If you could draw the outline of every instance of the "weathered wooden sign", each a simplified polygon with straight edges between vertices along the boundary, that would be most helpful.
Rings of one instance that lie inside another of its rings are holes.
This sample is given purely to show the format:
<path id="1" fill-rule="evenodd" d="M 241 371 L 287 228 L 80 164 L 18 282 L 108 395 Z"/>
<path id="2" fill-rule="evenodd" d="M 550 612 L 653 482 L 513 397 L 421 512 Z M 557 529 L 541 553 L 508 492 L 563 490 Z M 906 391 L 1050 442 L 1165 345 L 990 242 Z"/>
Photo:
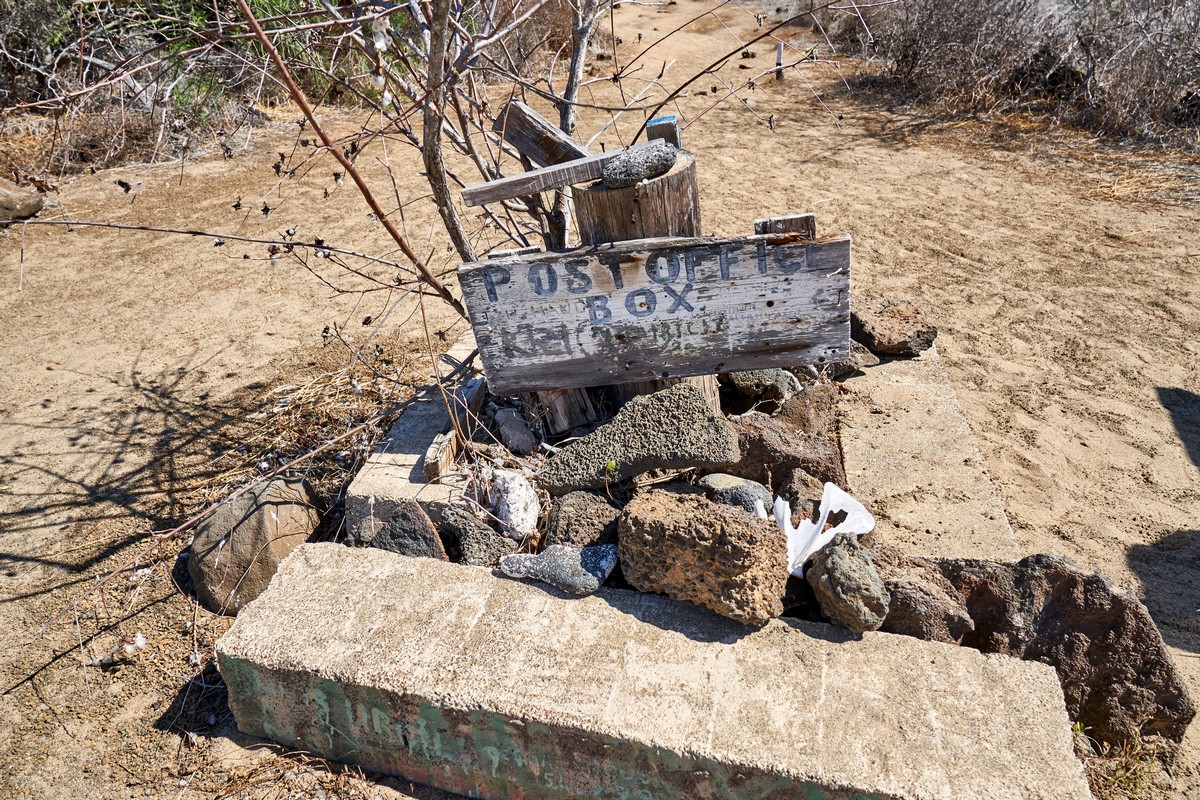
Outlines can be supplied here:
<path id="1" fill-rule="evenodd" d="M 847 234 L 812 241 L 799 232 L 728 238 L 675 238 L 635 240 L 558 253 L 524 254 L 460 265 L 458 272 L 490 390 L 498 394 L 612 384 L 779 366 L 789 367 L 845 360 L 849 354 L 849 294 L 851 242 Z"/>

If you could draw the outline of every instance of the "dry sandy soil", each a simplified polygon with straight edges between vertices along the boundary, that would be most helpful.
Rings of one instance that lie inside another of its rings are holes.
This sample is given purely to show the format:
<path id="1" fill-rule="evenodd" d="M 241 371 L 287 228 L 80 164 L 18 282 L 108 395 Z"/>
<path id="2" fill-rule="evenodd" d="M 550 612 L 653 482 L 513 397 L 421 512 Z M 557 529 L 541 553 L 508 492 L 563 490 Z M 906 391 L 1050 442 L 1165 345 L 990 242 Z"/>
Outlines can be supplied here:
<path id="1" fill-rule="evenodd" d="M 425 332 L 410 300 L 393 291 L 340 295 L 289 258 L 272 266 L 263 246 L 93 228 L 10 229 L 0 240 L 0 365 L 0 796 L 15 798 L 362 796 L 441 796 L 397 781 L 363 781 L 240 739 L 233 728 L 215 675 L 188 658 L 206 652 L 225 623 L 190 604 L 171 579 L 178 539 L 135 561 L 149 530 L 171 527 L 199 508 L 246 428 L 239 414 L 282 384 L 307 380 L 337 360 L 321 331 L 333 323 L 381 346 L 397 371 L 425 357 Z M 1193 692 L 1200 697 L 1200 255 L 1196 167 L 1173 158 L 1104 154 L 1078 135 L 921 119 L 847 97 L 828 71 L 813 70 L 778 83 L 765 78 L 746 97 L 705 112 L 715 98 L 692 91 L 672 108 L 688 122 L 683 141 L 698 157 L 706 233 L 728 235 L 750 232 L 755 217 L 812 210 L 824 231 L 848 230 L 855 239 L 855 289 L 918 300 L 942 329 L 938 347 L 1025 552 L 1060 552 L 1144 597 Z M 288 227 L 360 251 L 386 255 L 393 249 L 352 190 L 335 186 L 327 159 L 289 181 L 276 178 L 270 165 L 297 142 L 296 112 L 278 111 L 275 126 L 243 133 L 234 158 L 119 169 L 62 180 L 47 218 L 64 217 L 178 227 L 273 239 Z M 754 33 L 753 14 L 727 6 L 651 51 L 648 72 L 674 58 L 670 76 L 686 76 Z M 619 36 L 651 42 L 706 7 L 692 0 L 665 8 L 625 7 L 616 15 Z M 436 265 L 454 266 L 424 199 L 405 208 L 406 231 Z M 1200 798 L 1200 731 L 1192 726 L 1174 788 L 1158 787 L 1156 797 Z M 146 650 L 115 670 L 80 666 L 140 631 L 149 640 Z M 424 196 L 414 150 L 391 148 L 399 193 L 408 200 Z M 624 119 L 601 138 L 610 148 L 636 127 Z M 126 569 L 72 609 L 70 603 L 117 567 Z M 752 75 L 734 58 L 719 74 L 732 82 Z M 431 307 L 430 328 L 449 329 L 450 317 Z M 755 67 L 766 68 L 771 48 L 759 44 Z M 375 186 L 387 186 L 378 164 L 367 167 Z M 585 114 L 581 131 L 596 131 L 601 118 Z M 808 32 L 790 30 L 785 38 L 807 42 Z M 808 84 L 824 88 L 826 111 Z"/>

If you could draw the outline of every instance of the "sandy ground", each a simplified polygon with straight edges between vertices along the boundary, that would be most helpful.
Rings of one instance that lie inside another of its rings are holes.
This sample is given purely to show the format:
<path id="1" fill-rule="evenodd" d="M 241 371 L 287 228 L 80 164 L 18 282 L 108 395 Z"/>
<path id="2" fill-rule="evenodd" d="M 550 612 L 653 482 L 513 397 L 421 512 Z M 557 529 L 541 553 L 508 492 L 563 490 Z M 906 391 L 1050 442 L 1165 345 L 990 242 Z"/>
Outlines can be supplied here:
<path id="1" fill-rule="evenodd" d="M 938 122 L 880 109 L 845 96 L 826 71 L 760 81 L 744 98 L 707 111 L 718 82 L 739 81 L 767 66 L 772 48 L 758 44 L 759 59 L 735 59 L 670 107 L 688 121 L 683 142 L 697 154 L 705 232 L 724 236 L 750 232 L 755 217 L 811 210 L 823 231 L 850 231 L 855 241 L 855 289 L 917 300 L 940 326 L 939 349 L 1025 552 L 1060 552 L 1143 596 L 1195 693 L 1200 696 L 1200 309 L 1200 207 L 1182 201 L 1197 185 L 1182 161 L 1104 156 L 1079 137 Z M 0 237 L 0 365 L 0 796 L 17 798 L 274 796 L 285 789 L 301 796 L 435 796 L 400 782 L 369 783 L 315 769 L 266 747 L 243 749 L 211 673 L 188 661 L 207 648 L 225 625 L 184 600 L 170 578 L 178 543 L 135 563 L 151 569 L 132 582 L 127 571 L 42 631 L 42 626 L 110 570 L 132 563 L 150 529 L 168 527 L 196 509 L 196 488 L 214 477 L 214 456 L 236 445 L 237 417 L 250 401 L 289 381 L 303 380 L 328 361 L 321 330 L 335 323 L 360 341 L 384 318 L 377 337 L 398 363 L 421 360 L 425 336 L 412 302 L 394 290 L 339 294 L 289 258 L 272 265 L 263 246 L 101 229 L 42 227 Z M 270 165 L 302 135 L 283 111 L 277 125 L 244 135 L 234 158 L 121 169 L 62 180 L 55 215 L 275 238 L 288 228 L 360 251 L 389 255 L 393 248 L 352 190 L 335 186 L 329 160 L 282 182 Z M 675 59 L 667 80 L 691 74 L 755 31 L 753 14 L 726 7 L 651 51 L 647 71 Z M 677 6 L 623 8 L 616 17 L 619 36 L 650 42 L 705 7 L 689 1 Z M 405 207 L 406 231 L 439 268 L 454 266 L 425 201 Z M 1176 786 L 1163 797 L 1200 797 L 1200 732 L 1192 727 Z M 126 666 L 108 672 L 79 665 L 139 631 L 149 646 Z M 423 196 L 415 151 L 394 146 L 388 154 L 402 198 Z M 636 126 L 625 118 L 597 140 L 612 148 Z M 430 328 L 448 330 L 452 319 L 431 308 Z M 377 187 L 387 186 L 381 165 L 366 167 Z M 589 113 L 580 130 L 595 131 L 601 118 Z M 807 86 L 827 87 L 824 109 Z M 361 287 L 324 265 L 323 276 Z"/>

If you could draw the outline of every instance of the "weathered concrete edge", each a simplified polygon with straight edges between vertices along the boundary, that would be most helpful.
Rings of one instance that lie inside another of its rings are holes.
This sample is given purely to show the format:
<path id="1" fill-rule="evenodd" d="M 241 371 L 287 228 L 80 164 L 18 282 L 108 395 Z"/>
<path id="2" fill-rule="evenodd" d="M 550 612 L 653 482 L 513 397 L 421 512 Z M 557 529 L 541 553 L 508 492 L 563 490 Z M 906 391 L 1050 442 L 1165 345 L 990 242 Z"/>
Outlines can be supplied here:
<path id="1" fill-rule="evenodd" d="M 1022 555 L 1003 504 L 935 346 L 918 357 L 886 361 L 845 382 L 852 394 L 840 406 L 842 446 L 851 491 L 877 516 L 877 538 L 923 556 L 1015 560 Z"/>

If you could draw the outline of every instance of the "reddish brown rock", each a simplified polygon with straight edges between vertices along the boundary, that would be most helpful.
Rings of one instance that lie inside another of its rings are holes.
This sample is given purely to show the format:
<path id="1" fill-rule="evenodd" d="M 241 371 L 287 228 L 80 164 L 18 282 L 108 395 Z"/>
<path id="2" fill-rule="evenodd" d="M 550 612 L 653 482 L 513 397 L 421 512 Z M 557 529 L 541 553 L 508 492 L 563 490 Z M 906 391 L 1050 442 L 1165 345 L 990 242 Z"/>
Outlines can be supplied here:
<path id="1" fill-rule="evenodd" d="M 976 629 L 963 637 L 962 643 L 986 653 L 1000 653 L 1053 666 L 1058 673 L 1071 719 L 1082 724 L 1090 737 L 1113 745 L 1151 734 L 1180 742 L 1197 709 L 1147 610 L 1136 597 L 1118 590 L 1101 574 L 1088 574 L 1058 555 L 1035 555 L 1013 564 L 970 560 L 948 560 L 936 562 L 941 572 L 963 598 Z"/>
<path id="2" fill-rule="evenodd" d="M 786 540 L 774 524 L 739 509 L 713 502 L 702 496 L 652 490 L 637 495 L 625 509 L 619 520 L 619 556 L 625 579 L 640 591 L 660 593 L 696 604 L 746 624 L 760 625 L 781 614 L 788 575 Z"/>
<path id="3" fill-rule="evenodd" d="M 917 305 L 909 301 L 888 300 L 880 298 L 861 298 L 853 305 L 851 317 L 852 336 L 874 353 L 881 355 L 900 356 L 915 356 L 932 346 L 938 330 L 926 317 Z"/>
<path id="4" fill-rule="evenodd" d="M 776 416 L 794 429 L 809 435 L 828 435 L 836 430 L 838 387 L 830 382 L 813 382 L 804 385 L 799 392 L 783 403 Z"/>
<path id="5" fill-rule="evenodd" d="M 932 641 L 960 644 L 964 636 L 974 631 L 974 624 L 961 597 L 955 588 L 942 574 L 936 564 L 925 559 L 909 556 L 890 546 L 879 545 L 872 548 L 876 568 L 883 579 L 891 599 L 889 610 L 880 630 Z"/>
<path id="6" fill-rule="evenodd" d="M 759 412 L 751 412 L 729 419 L 737 433 L 741 459 L 734 465 L 723 470 L 730 474 L 750 479 L 771 487 L 778 486 L 791 475 L 793 469 L 800 468 L 822 482 L 831 482 L 843 488 L 848 489 L 841 451 L 837 439 L 832 435 L 809 435 L 801 431 L 795 431 L 785 422 Z"/>

